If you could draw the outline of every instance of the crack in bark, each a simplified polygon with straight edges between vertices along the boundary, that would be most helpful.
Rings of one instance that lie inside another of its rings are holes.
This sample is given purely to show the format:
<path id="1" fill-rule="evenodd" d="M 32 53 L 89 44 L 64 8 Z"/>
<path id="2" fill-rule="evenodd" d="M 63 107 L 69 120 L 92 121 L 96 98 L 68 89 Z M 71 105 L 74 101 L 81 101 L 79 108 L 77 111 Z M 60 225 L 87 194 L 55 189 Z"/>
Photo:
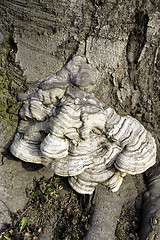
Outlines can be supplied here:
<path id="1" fill-rule="evenodd" d="M 133 64 L 137 65 L 140 55 L 145 44 L 146 38 L 147 26 L 149 19 L 148 14 L 140 11 L 136 13 L 135 18 L 135 27 L 130 33 L 128 38 L 128 42 L 126 52 L 126 56 L 128 64 L 130 68 L 133 68 Z"/>

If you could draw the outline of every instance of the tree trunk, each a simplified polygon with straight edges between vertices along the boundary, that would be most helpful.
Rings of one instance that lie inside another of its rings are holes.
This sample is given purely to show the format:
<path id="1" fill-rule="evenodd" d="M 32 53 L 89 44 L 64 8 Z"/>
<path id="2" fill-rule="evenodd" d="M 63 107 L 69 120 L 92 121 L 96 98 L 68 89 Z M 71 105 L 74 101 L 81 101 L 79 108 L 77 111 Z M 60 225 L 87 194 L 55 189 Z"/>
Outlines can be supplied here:
<path id="1" fill-rule="evenodd" d="M 39 0 L 1 0 L 0 4 L 1 22 L 0 42 L 2 49 L 9 32 L 11 41 L 10 42 L 15 57 L 7 68 L 13 69 L 18 65 L 17 69 L 21 69 L 19 73 L 16 72 L 16 78 L 11 80 L 14 90 L 18 92 L 20 87 L 23 83 L 25 77 L 25 85 L 28 87 L 33 86 L 35 81 L 51 73 L 55 73 L 67 62 L 75 55 L 86 56 L 88 61 L 100 71 L 99 81 L 99 85 L 95 92 L 96 97 L 113 108 L 120 114 L 127 114 L 137 118 L 154 137 L 157 145 L 157 164 L 148 170 L 145 176 L 132 177 L 128 176 L 119 191 L 120 193 L 111 193 L 103 186 L 99 186 L 94 196 L 95 206 L 90 229 L 85 239 L 109 239 L 113 240 L 115 236 L 115 232 L 119 231 L 117 227 L 117 222 L 122 210 L 122 206 L 126 206 L 130 202 L 134 204 L 138 196 L 146 190 L 143 200 L 142 217 L 139 223 L 140 230 L 139 235 L 140 239 L 160 239 L 160 167 L 159 163 L 160 135 L 159 129 L 160 117 L 160 84 L 159 80 L 160 72 L 160 49 L 159 45 L 160 37 L 159 33 L 160 27 L 160 2 L 155 0 L 87 0 L 69 0 L 71 1 L 61 0 L 58 1 L 52 0 L 43 1 Z M 11 127 L 2 132 L 0 139 L 2 143 L 1 148 L 3 151 L 6 144 L 12 137 L 10 131 Z M 9 94 L 9 98 L 13 99 L 12 94 L 7 90 L 2 93 L 3 97 Z M 2 113 L 2 119 L 3 126 L 6 121 Z M 3 107 L 1 112 L 7 111 Z M 16 125 L 15 123 L 13 131 L 15 131 Z M 11 56 L 11 50 L 8 55 Z M 3 140 L 7 137 L 7 141 Z"/>

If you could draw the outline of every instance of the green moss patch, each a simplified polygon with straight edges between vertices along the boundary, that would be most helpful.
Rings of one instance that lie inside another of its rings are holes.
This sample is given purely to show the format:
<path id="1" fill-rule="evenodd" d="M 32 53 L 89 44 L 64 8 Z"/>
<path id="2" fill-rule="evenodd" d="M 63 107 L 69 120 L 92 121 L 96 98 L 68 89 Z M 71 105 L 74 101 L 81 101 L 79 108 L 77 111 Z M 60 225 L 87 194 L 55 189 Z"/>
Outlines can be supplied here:
<path id="1" fill-rule="evenodd" d="M 16 106 L 17 102 L 17 94 L 24 89 L 24 82 L 25 80 L 23 76 L 23 73 L 18 63 L 15 63 L 15 55 L 17 51 L 17 48 L 15 42 L 14 44 L 13 35 L 13 31 L 12 27 L 5 27 L 5 24 L 2 30 L 5 36 L 5 40 L 4 41 L 0 46 L 0 120 L 4 120 L 10 124 L 16 120 L 15 117 L 17 114 L 17 109 L 18 107 Z"/>

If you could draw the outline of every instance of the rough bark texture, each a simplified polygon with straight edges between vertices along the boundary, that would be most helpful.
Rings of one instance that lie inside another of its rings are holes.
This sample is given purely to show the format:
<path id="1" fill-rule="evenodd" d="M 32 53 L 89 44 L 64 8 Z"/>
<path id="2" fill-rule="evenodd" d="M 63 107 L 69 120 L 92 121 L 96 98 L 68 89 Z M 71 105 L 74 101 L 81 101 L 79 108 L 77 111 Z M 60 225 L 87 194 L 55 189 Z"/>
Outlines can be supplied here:
<path id="1" fill-rule="evenodd" d="M 12 34 L 12 44 L 15 48 L 9 50 L 15 53 L 15 61 L 18 65 L 17 69 L 21 68 L 26 79 L 26 84 L 28 88 L 34 85 L 34 81 L 58 70 L 70 59 L 75 55 L 86 55 L 88 62 L 94 65 L 100 72 L 99 81 L 99 85 L 95 93 L 97 97 L 108 105 L 112 107 L 120 114 L 128 114 L 133 116 L 139 120 L 152 134 L 155 137 L 157 145 L 157 164 L 145 174 L 145 182 L 147 185 L 147 191 L 144 196 L 142 221 L 140 233 L 140 239 L 160 239 L 160 208 L 159 204 L 160 200 L 160 177 L 159 154 L 160 139 L 159 130 L 160 118 L 159 114 L 160 110 L 160 84 L 159 80 L 160 72 L 160 49 L 159 45 L 160 37 L 160 2 L 156 1 L 142 0 L 138 1 L 132 0 L 91 0 L 87 1 L 83 0 L 76 1 L 76 0 L 67 1 L 63 0 L 56 1 L 26 0 L 1 0 L 0 5 L 1 21 L 0 43 L 2 48 L 7 40 L 8 26 L 10 27 Z M 122 205 L 130 201 L 134 202 L 137 195 L 144 190 L 142 175 L 140 182 L 143 187 L 138 185 L 135 177 L 128 186 L 126 181 L 126 187 L 122 187 L 120 195 L 108 193 L 106 188 L 100 186 L 95 195 L 95 212 L 92 220 L 91 227 L 85 239 L 114 239 L 116 226 Z M 6 120 L 2 115 L 1 126 L 2 130 L 0 139 L 2 151 L 12 137 L 16 127 L 16 122 L 14 127 L 4 127 Z M 6 158 L 0 171 L 4 172 L 3 168 L 6 166 L 6 170 L 12 168 L 12 163 Z M 133 186 L 136 186 L 133 197 L 125 198 L 126 195 L 125 190 L 129 193 Z M 3 183 L 3 179 L 8 178 L 6 174 L 1 180 L 2 191 L 6 191 L 7 187 Z M 17 78 L 16 83 L 22 86 L 22 73 Z M 10 202 L 10 207 L 12 199 L 3 196 L 2 194 L 1 199 L 5 202 Z M 109 216 L 114 208 L 118 210 L 113 212 L 112 218 Z M 100 225 L 96 222 L 101 218 Z M 18 162 L 16 169 L 20 168 Z M 1 96 L 6 96 L 4 91 Z M 105 210 L 105 216 L 103 213 L 103 207 Z M 2 113 L 6 110 L 2 108 Z M 19 170 L 15 173 L 19 175 Z M 18 184 L 15 180 L 14 185 Z"/>

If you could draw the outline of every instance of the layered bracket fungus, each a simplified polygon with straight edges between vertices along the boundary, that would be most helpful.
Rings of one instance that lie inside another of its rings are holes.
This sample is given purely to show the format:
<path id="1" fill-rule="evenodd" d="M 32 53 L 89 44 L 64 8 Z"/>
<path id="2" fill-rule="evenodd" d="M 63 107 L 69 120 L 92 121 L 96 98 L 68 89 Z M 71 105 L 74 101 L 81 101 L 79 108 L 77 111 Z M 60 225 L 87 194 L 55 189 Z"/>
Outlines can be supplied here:
<path id="1" fill-rule="evenodd" d="M 142 173 L 155 164 L 156 158 L 156 147 L 155 140 L 139 121 L 130 116 L 121 116 L 116 113 L 114 109 L 108 107 L 94 96 L 93 92 L 97 85 L 98 71 L 88 63 L 85 57 L 76 56 L 71 60 L 55 75 L 50 75 L 38 81 L 36 89 L 27 95 L 19 94 L 19 99 L 24 102 L 20 112 L 20 121 L 16 135 L 10 149 L 12 154 L 23 161 L 35 163 L 39 163 L 51 168 L 55 174 L 68 177 L 70 185 L 78 192 L 84 194 L 92 194 L 95 188 L 99 183 L 103 183 L 110 187 L 113 192 L 118 190 L 123 180 L 123 178 L 127 173 L 133 175 Z"/>

